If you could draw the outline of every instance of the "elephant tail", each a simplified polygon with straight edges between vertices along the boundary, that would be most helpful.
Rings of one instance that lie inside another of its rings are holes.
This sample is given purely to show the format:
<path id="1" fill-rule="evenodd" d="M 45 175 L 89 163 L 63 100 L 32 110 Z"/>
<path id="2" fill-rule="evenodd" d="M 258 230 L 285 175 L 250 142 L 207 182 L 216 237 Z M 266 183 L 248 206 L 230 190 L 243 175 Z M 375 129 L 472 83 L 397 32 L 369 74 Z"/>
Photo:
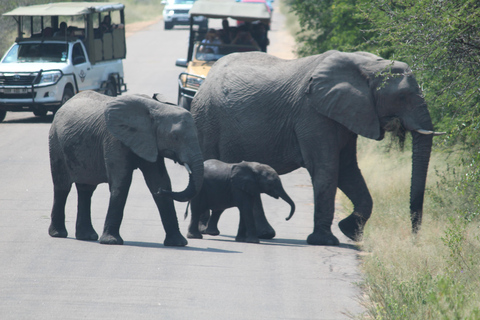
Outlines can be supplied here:
<path id="1" fill-rule="evenodd" d="M 185 221 L 187 219 L 188 215 L 188 210 L 190 203 L 190 201 L 188 201 L 185 212 L 184 217 Z"/>

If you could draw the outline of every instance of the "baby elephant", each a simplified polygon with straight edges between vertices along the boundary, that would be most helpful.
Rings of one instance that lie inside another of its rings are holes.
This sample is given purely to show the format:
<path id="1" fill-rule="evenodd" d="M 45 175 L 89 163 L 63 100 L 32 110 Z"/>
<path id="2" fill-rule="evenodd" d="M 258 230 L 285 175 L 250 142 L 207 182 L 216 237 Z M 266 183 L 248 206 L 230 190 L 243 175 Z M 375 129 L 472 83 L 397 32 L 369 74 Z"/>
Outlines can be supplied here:
<path id="1" fill-rule="evenodd" d="M 254 200 L 260 201 L 260 194 L 265 193 L 277 199 L 281 198 L 291 206 L 291 211 L 286 220 L 291 218 L 295 210 L 295 205 L 283 188 L 280 178 L 274 169 L 267 165 L 254 162 L 245 162 L 230 164 L 215 160 L 206 160 L 204 164 L 204 176 L 203 185 L 198 194 L 191 201 L 191 209 L 192 215 L 187 237 L 201 239 L 202 235 L 199 229 L 199 223 L 202 217 L 209 216 L 209 211 L 212 210 L 212 215 L 208 223 L 206 233 L 214 235 L 218 234 L 217 223 L 221 213 L 227 208 L 238 207 L 240 212 L 240 221 L 236 241 L 242 242 L 259 243 L 259 239 L 257 235 L 253 211 Z"/>

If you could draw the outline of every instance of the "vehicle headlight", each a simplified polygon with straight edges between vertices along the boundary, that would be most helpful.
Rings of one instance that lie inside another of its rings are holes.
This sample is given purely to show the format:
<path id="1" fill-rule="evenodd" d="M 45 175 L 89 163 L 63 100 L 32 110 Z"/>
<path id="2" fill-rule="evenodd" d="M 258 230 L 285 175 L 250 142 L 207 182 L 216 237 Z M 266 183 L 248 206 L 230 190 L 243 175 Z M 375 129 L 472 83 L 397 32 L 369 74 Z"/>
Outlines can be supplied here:
<path id="1" fill-rule="evenodd" d="M 62 72 L 60 71 L 46 71 L 41 74 L 40 82 L 39 80 L 38 84 L 41 85 L 48 85 L 55 84 L 61 78 L 62 74 Z"/>
<path id="2" fill-rule="evenodd" d="M 175 11 L 173 10 L 169 10 L 167 13 L 167 15 L 172 16 L 170 15 L 174 15 Z"/>
<path id="3" fill-rule="evenodd" d="M 199 88 L 202 83 L 203 83 L 204 79 L 202 78 L 192 77 L 188 77 L 186 81 L 186 86 L 190 87 Z"/>

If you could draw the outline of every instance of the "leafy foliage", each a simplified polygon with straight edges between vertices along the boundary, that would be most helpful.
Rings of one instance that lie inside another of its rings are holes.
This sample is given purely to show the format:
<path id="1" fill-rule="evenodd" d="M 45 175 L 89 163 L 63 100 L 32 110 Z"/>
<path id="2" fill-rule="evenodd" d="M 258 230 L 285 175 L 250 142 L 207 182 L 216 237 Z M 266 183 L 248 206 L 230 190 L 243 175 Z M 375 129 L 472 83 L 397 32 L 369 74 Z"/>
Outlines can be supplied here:
<path id="1" fill-rule="evenodd" d="M 429 106 L 430 113 L 437 131 L 447 131 L 446 135 L 434 138 L 436 153 L 443 156 L 442 163 L 447 165 L 447 170 L 436 170 L 437 175 L 428 179 L 437 179 L 437 188 L 427 188 L 426 210 L 432 219 L 432 226 L 423 226 L 422 237 L 432 233 L 432 246 L 440 254 L 437 267 L 432 266 L 438 255 L 428 255 L 428 243 L 415 243 L 405 251 L 401 261 L 393 261 L 402 253 L 402 249 L 394 250 L 395 255 L 387 256 L 393 246 L 386 246 L 385 250 L 379 249 L 384 239 L 373 239 L 371 246 L 365 241 L 364 248 L 378 254 L 364 261 L 366 272 L 366 291 L 372 302 L 368 311 L 373 318 L 404 319 L 480 319 L 480 307 L 478 303 L 478 283 L 480 195 L 480 43 L 480 2 L 475 0 L 288 0 L 303 27 L 297 35 L 300 56 L 322 53 L 328 50 L 353 51 L 360 50 L 372 52 L 382 57 L 407 62 L 414 72 Z M 424 261 L 425 269 L 410 268 L 417 271 L 400 278 L 406 259 L 418 250 L 417 261 Z M 377 200 L 372 217 L 382 213 L 382 226 L 379 230 L 385 229 L 385 207 Z M 385 184 L 379 190 L 385 194 Z M 375 222 L 371 221 L 370 228 L 374 228 Z"/>

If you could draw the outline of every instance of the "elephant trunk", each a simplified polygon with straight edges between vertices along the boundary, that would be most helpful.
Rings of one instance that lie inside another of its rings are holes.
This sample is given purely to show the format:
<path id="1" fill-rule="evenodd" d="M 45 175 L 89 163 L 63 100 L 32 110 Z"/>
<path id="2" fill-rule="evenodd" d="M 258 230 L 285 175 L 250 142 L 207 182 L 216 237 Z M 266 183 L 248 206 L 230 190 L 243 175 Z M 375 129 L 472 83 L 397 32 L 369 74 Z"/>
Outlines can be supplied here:
<path id="1" fill-rule="evenodd" d="M 285 219 L 288 221 L 293 215 L 295 211 L 295 204 L 293 201 L 283 189 L 281 195 L 280 193 L 280 198 L 284 200 L 286 202 L 291 206 L 291 210 L 289 216 Z"/>
<path id="2" fill-rule="evenodd" d="M 186 163 L 184 165 L 187 170 L 189 174 L 189 181 L 188 185 L 185 190 L 180 192 L 176 192 L 168 190 L 161 190 L 160 193 L 168 195 L 174 200 L 181 202 L 185 202 L 191 200 L 200 190 L 202 186 L 204 173 L 203 161 L 201 158 L 191 162 L 190 165 Z"/>
<path id="3" fill-rule="evenodd" d="M 416 233 L 420 228 L 422 220 L 422 216 L 424 196 L 428 167 L 432 145 L 433 134 L 423 134 L 412 130 L 412 172 L 411 183 L 410 204 L 410 208 L 412 227 L 413 232 Z"/>

